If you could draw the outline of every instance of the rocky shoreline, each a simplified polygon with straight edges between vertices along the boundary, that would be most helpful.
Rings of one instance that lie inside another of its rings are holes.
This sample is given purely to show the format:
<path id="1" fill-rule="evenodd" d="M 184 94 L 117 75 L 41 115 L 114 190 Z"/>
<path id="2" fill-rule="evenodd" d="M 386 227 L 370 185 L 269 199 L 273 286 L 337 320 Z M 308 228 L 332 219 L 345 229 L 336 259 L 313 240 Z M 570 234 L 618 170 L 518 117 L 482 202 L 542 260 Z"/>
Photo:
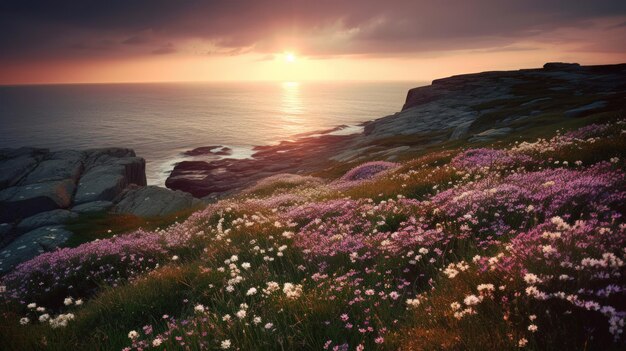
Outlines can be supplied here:
<path id="1" fill-rule="evenodd" d="M 0 272 L 4 271 L 18 263 L 63 245 L 72 234 L 63 225 L 78 218 L 81 214 L 103 212 L 122 213 L 145 217 L 161 216 L 199 205 L 203 202 L 186 193 L 153 186 L 146 186 L 145 159 L 136 156 L 134 150 L 122 148 L 93 149 L 81 151 L 73 150 L 53 151 L 35 148 L 0 149 Z"/>

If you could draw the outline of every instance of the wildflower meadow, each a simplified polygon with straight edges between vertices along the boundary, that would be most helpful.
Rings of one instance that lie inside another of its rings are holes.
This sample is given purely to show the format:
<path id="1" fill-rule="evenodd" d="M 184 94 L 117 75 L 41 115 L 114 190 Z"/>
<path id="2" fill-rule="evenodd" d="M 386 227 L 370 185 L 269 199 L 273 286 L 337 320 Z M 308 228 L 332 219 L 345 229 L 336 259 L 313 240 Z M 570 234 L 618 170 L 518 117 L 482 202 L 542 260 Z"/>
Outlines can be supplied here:
<path id="1" fill-rule="evenodd" d="M 0 279 L 0 349 L 5 350 L 535 350 L 618 350 L 626 348 L 625 322 L 626 316 L 626 225 L 623 216 L 626 211 L 626 121 L 610 120 L 528 141 L 473 148 L 454 147 L 395 162 L 373 161 L 359 164 L 337 179 L 289 174 L 271 177 L 235 196 L 215 203 L 183 220 L 158 230 L 138 230 L 46 253 L 24 263 Z"/>

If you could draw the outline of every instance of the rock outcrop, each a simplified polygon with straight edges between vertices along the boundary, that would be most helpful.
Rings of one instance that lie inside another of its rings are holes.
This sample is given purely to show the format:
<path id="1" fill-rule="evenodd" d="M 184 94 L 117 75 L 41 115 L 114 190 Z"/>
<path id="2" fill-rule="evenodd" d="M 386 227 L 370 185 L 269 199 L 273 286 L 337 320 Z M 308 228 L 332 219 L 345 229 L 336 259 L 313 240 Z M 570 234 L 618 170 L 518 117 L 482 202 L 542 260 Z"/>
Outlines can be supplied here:
<path id="1" fill-rule="evenodd" d="M 112 212 L 119 213 L 127 213 L 142 217 L 149 217 L 164 216 L 172 214 L 192 208 L 199 208 L 205 203 L 183 191 L 174 191 L 164 188 L 156 186 L 138 187 L 134 186 L 127 189 L 120 196 Z"/>
<path id="2" fill-rule="evenodd" d="M 46 149 L 20 148 L 20 149 L 0 149 L 0 273 L 11 267 L 40 253 L 62 246 L 72 234 L 63 225 L 76 219 L 82 214 L 113 210 L 117 213 L 127 213 L 147 217 L 165 215 L 188 208 L 201 206 L 202 202 L 185 193 L 156 187 L 146 187 L 145 160 L 136 156 L 134 150 L 122 148 L 95 149 L 83 151 L 68 150 L 52 152 Z"/>
<path id="3" fill-rule="evenodd" d="M 465 142 L 471 144 L 486 144 L 516 135 L 516 132 L 535 126 L 540 120 L 542 125 L 552 120 L 583 117 L 593 113 L 623 110 L 626 105 L 626 65 L 583 66 L 566 63 L 548 63 L 542 68 L 513 71 L 489 72 L 461 75 L 435 80 L 431 85 L 410 89 L 401 112 L 365 123 L 363 133 L 350 135 L 333 135 L 329 133 L 305 136 L 293 142 L 284 142 L 274 146 L 257 147 L 251 159 L 240 160 L 230 159 L 193 159 L 178 163 L 165 183 L 168 188 L 186 191 L 198 197 L 220 197 L 247 187 L 258 179 L 280 173 L 305 173 L 322 171 L 334 164 L 354 163 L 367 160 L 393 160 L 405 154 L 410 154 L 441 142 Z M 186 154 L 191 156 L 214 151 L 217 145 L 192 150 Z"/>
<path id="4" fill-rule="evenodd" d="M 111 201 L 125 189 L 128 185 L 133 184 L 144 186 L 146 185 L 145 167 L 145 160 L 136 156 L 132 149 L 119 149 L 90 150 L 85 152 L 85 171 L 78 183 L 77 189 L 74 201 L 75 204 L 80 204 L 97 201 Z"/>

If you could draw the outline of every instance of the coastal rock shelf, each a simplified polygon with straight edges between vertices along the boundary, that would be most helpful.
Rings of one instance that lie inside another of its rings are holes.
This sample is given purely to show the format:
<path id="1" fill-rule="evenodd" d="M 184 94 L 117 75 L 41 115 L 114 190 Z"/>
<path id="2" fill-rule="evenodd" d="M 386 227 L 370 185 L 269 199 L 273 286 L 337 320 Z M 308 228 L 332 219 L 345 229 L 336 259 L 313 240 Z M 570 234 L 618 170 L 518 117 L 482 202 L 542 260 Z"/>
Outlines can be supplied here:
<path id="1" fill-rule="evenodd" d="M 145 217 L 161 216 L 200 205 L 200 201 L 184 193 L 156 187 L 146 187 L 145 160 L 136 156 L 134 150 L 122 148 L 97 149 L 82 151 L 68 150 L 52 152 L 46 149 L 30 148 L 0 149 L 0 272 L 5 271 L 18 263 L 63 245 L 72 234 L 63 225 L 77 219 L 79 214 L 110 211 L 116 213 L 125 213 Z"/>
<path id="2" fill-rule="evenodd" d="M 249 186 L 259 179 L 280 173 L 300 173 L 323 172 L 334 165 L 349 164 L 371 160 L 395 160 L 427 148 L 435 143 L 467 143 L 478 146 L 513 137 L 521 131 L 563 119 L 573 119 L 597 113 L 622 109 L 626 104 L 626 65 L 583 66 L 565 63 L 547 63 L 543 68 L 461 75 L 433 81 L 432 85 L 410 89 L 401 112 L 364 123 L 364 132 L 351 135 L 335 135 L 325 134 L 303 137 L 293 142 L 283 142 L 275 146 L 257 147 L 251 159 L 239 160 L 231 159 L 183 161 L 177 164 L 166 182 L 166 187 L 188 192 L 197 197 L 221 197 Z M 190 156 L 219 149 L 216 145 L 189 151 Z"/>
<path id="3" fill-rule="evenodd" d="M 42 212 L 70 208 L 77 205 L 98 201 L 112 201 L 128 184 L 146 185 L 144 159 L 137 157 L 133 150 L 120 148 L 101 149 L 82 151 L 71 150 L 52 152 L 46 149 L 22 148 L 0 151 L 0 169 L 13 170 L 6 173 L 0 181 L 0 221 L 11 221 L 31 216 Z"/>

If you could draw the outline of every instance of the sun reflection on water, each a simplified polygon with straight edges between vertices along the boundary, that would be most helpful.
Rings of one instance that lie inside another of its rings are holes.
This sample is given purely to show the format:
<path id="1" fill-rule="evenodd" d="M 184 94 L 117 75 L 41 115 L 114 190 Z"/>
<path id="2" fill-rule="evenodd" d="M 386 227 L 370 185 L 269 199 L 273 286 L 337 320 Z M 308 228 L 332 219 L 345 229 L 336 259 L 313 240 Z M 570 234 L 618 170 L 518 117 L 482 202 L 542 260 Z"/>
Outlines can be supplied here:
<path id="1" fill-rule="evenodd" d="M 283 123 L 283 128 L 290 134 L 295 134 L 304 132 L 303 127 L 305 123 L 303 102 L 302 102 L 300 90 L 300 82 L 289 81 L 281 83 L 282 92 L 281 116 Z"/>

